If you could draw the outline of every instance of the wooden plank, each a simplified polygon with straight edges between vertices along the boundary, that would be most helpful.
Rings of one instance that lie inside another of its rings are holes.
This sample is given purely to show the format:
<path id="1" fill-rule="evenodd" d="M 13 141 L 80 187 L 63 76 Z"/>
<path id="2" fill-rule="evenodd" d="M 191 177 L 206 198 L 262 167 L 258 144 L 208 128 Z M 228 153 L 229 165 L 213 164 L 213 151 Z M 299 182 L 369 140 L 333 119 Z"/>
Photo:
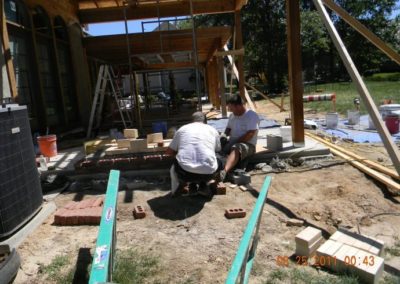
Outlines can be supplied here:
<path id="1" fill-rule="evenodd" d="M 245 94 L 245 98 L 251 110 L 252 109 L 254 112 L 256 109 L 256 108 L 250 97 L 246 88 L 244 88 Z M 238 78 L 239 78 L 238 70 L 233 60 L 232 56 L 228 55 L 227 57 L 230 62 L 233 71 L 237 79 Z M 224 49 L 224 50 L 228 50 L 228 48 L 225 44 Z"/>
<path id="2" fill-rule="evenodd" d="M 400 174 L 400 153 L 387 128 L 384 124 L 381 118 L 377 108 L 369 92 L 347 50 L 335 28 L 321 0 L 314 0 L 314 3 L 317 9 L 320 14 L 327 29 L 349 74 L 356 86 L 359 93 L 370 116 L 373 121 L 375 126 L 392 161 L 397 172 Z"/>
<path id="3" fill-rule="evenodd" d="M 218 61 L 218 65 L 219 91 L 219 95 L 221 102 L 221 109 L 222 117 L 225 118 L 227 117 L 227 108 L 226 104 L 225 87 L 225 79 L 224 66 L 224 62 L 222 58 L 218 58 L 217 63 Z"/>
<path id="4" fill-rule="evenodd" d="M 280 108 L 281 111 L 286 111 L 286 109 L 284 109 L 283 105 L 280 105 L 278 104 L 262 92 L 254 87 L 250 85 L 247 83 L 245 83 L 245 85 L 254 91 L 259 94 L 264 98 L 268 100 L 273 104 L 279 108 Z"/>
<path id="5" fill-rule="evenodd" d="M 9 86 L 10 84 L 11 97 L 15 99 L 18 96 L 16 84 L 16 79 L 14 69 L 9 42 L 9 38 L 8 34 L 6 18 L 4 12 L 4 0 L 0 0 L 1 10 L 1 17 L 2 35 L 1 33 L 2 39 L 2 49 L 8 78 Z M 0 97 L 1 98 L 3 97 L 3 93 Z M 1 92 L 3 91 L 2 89 Z M 1 104 L 1 99 L 0 102 Z"/>
<path id="6" fill-rule="evenodd" d="M 345 149 L 339 146 L 329 142 L 317 136 L 307 132 L 305 134 L 313 139 L 325 144 L 326 145 L 333 149 L 337 150 L 347 155 L 353 159 L 366 165 L 376 170 L 393 178 L 399 179 L 400 181 L 400 177 L 398 173 L 394 170 L 388 168 L 382 165 L 365 158 Z"/>
<path id="7" fill-rule="evenodd" d="M 142 19 L 184 16 L 190 15 L 190 5 L 189 1 L 183 1 L 163 2 L 161 1 L 157 6 L 157 1 L 153 4 L 131 6 L 126 9 L 127 20 L 138 20 Z M 102 8 L 80 9 L 78 14 L 81 24 L 118 21 L 123 21 L 123 7 L 109 7 L 107 8 Z M 231 0 L 221 0 L 217 1 L 193 1 L 193 15 L 230 13 L 234 12 L 236 8 L 236 3 Z"/>
<path id="8" fill-rule="evenodd" d="M 243 47 L 240 49 L 224 51 L 217 51 L 215 52 L 215 56 L 221 56 L 223 57 L 229 55 L 244 55 L 244 49 Z"/>
<path id="9" fill-rule="evenodd" d="M 245 94 L 245 88 L 244 67 L 244 56 L 242 55 L 238 55 L 237 58 L 237 62 L 238 76 L 237 76 L 239 84 L 239 91 L 240 95 L 243 99 L 247 98 Z M 235 11 L 234 18 L 235 16 L 235 31 L 236 39 L 235 37 L 236 42 L 235 43 L 236 49 L 240 50 L 241 49 L 243 48 L 243 42 L 242 29 L 241 22 L 240 11 Z"/>
<path id="10" fill-rule="evenodd" d="M 395 62 L 400 65 L 400 55 L 393 49 L 361 23 L 353 17 L 342 8 L 335 3 L 331 0 L 323 0 L 324 4 L 339 15 L 341 18 L 362 35 Z"/>
<path id="11" fill-rule="evenodd" d="M 287 37 L 288 45 L 288 58 L 289 80 L 289 92 L 291 97 L 290 104 L 292 123 L 292 139 L 294 146 L 304 146 L 304 124 L 303 101 L 302 67 L 301 64 L 301 51 L 300 28 L 300 13 L 299 0 L 286 0 Z"/>

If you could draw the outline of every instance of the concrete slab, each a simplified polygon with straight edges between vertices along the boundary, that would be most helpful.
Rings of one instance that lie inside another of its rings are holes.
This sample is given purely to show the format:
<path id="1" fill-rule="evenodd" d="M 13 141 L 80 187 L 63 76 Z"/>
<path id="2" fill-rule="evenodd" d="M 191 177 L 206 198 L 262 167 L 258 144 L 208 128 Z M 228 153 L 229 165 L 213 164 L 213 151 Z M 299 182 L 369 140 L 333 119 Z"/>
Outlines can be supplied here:
<path id="1" fill-rule="evenodd" d="M 56 206 L 54 202 L 50 202 L 48 203 L 44 203 L 41 210 L 24 226 L 9 238 L 4 240 L 0 243 L 0 245 L 6 244 L 10 246 L 10 248 L 18 248 L 18 247 L 36 228 L 42 224 L 47 217 L 55 211 L 57 207 Z"/>
<path id="2" fill-rule="evenodd" d="M 282 159 L 289 158 L 289 157 L 294 158 L 302 157 L 315 156 L 330 155 L 330 150 L 326 146 L 308 137 L 305 137 L 305 147 L 294 147 L 292 142 L 283 143 L 283 149 L 279 151 L 271 151 L 266 148 L 267 142 L 266 135 L 280 135 L 280 127 L 276 128 L 260 129 L 258 135 L 257 146 L 257 150 L 255 155 L 249 159 L 249 163 L 255 163 L 264 162 L 273 158 L 277 156 Z"/>

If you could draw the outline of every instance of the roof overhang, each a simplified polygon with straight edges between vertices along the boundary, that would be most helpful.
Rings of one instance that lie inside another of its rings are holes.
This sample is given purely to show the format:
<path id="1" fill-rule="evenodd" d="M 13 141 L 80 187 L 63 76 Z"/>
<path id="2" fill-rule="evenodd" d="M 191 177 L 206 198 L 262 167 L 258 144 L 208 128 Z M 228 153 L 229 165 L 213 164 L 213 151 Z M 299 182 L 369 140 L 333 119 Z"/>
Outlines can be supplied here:
<path id="1" fill-rule="evenodd" d="M 128 20 L 136 20 L 154 18 L 185 16 L 190 15 L 190 0 L 131 0 L 127 1 L 119 0 L 79 0 L 79 9 L 78 13 L 81 24 L 120 21 L 124 21 L 124 8 Z M 193 12 L 194 15 L 205 14 L 230 13 L 235 11 L 239 11 L 243 6 L 247 4 L 247 0 L 192 0 Z M 130 4 L 124 5 L 124 1 Z"/>
<path id="2" fill-rule="evenodd" d="M 157 70 L 168 69 L 191 68 L 195 67 L 195 61 L 193 55 L 193 42 L 191 29 L 187 30 L 161 31 L 154 32 L 129 34 L 130 50 L 133 66 L 135 70 Z M 128 65 L 128 61 L 127 40 L 126 35 L 113 35 L 107 36 L 88 37 L 83 39 L 84 44 L 88 56 L 105 61 L 110 64 L 119 65 Z M 200 65 L 205 65 L 214 55 L 221 48 L 228 42 L 232 35 L 232 31 L 231 27 L 212 27 L 208 28 L 200 28 L 196 30 L 198 61 Z"/>

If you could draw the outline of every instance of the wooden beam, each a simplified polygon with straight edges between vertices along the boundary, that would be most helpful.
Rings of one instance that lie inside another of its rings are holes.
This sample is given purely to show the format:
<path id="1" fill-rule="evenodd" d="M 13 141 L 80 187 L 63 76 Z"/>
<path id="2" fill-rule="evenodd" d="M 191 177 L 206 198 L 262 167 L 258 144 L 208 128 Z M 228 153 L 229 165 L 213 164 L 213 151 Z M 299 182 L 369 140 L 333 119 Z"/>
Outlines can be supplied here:
<path id="1" fill-rule="evenodd" d="M 211 73 L 210 83 L 211 85 L 211 93 L 214 99 L 215 106 L 217 110 L 220 110 L 221 106 L 221 103 L 219 98 L 218 97 L 218 66 L 216 58 L 214 58 L 210 63 L 209 65 Z"/>
<path id="2" fill-rule="evenodd" d="M 150 64 L 146 64 L 143 68 L 147 70 L 154 70 L 167 69 L 171 69 L 178 68 L 176 69 L 183 68 L 194 68 L 195 66 L 193 62 L 174 62 L 172 63 L 162 63 Z"/>
<path id="3" fill-rule="evenodd" d="M 294 147 L 303 147 L 305 142 L 304 137 L 304 124 L 303 101 L 302 67 L 301 64 L 301 51 L 300 28 L 300 13 L 299 0 L 286 0 L 287 37 L 288 45 L 288 60 L 289 82 L 289 91 L 291 98 L 290 103 L 291 107 L 292 127 L 292 139 Z"/>
<path id="4" fill-rule="evenodd" d="M 239 84 L 239 90 L 240 96 L 244 99 L 246 98 L 245 93 L 245 87 L 244 82 L 245 84 L 244 71 L 244 59 L 243 55 L 238 55 L 237 60 L 237 62 L 238 76 L 237 76 Z M 235 29 L 236 41 L 235 43 L 236 49 L 242 49 L 243 47 L 242 33 L 241 20 L 240 11 L 235 11 Z"/>
<path id="5" fill-rule="evenodd" d="M 246 101 L 250 108 L 251 109 L 254 111 L 256 110 L 256 108 L 250 97 L 246 88 L 244 88 L 245 94 L 244 98 L 245 98 Z M 237 68 L 232 57 L 233 56 L 228 55 L 227 57 L 230 62 L 233 71 L 238 81 L 239 75 L 239 73 Z M 228 51 L 228 48 L 225 44 L 224 49 L 224 50 Z"/>
<path id="6" fill-rule="evenodd" d="M 216 53 L 218 49 L 221 45 L 221 39 L 219 38 L 215 38 L 212 44 L 212 47 L 209 51 L 208 56 L 207 54 L 206 64 L 208 64 L 212 59 Z"/>
<path id="7" fill-rule="evenodd" d="M 215 56 L 221 56 L 223 57 L 229 55 L 244 55 L 244 48 L 240 48 L 242 49 L 233 50 L 223 51 L 217 51 L 215 52 Z"/>
<path id="8" fill-rule="evenodd" d="M 366 165 L 367 166 L 376 170 L 393 178 L 400 180 L 400 176 L 395 170 L 391 169 L 388 168 L 378 163 L 372 161 L 356 154 L 341 147 L 313 134 L 306 131 L 306 135 L 317 141 L 323 143 L 331 148 L 341 152 L 347 155 L 353 159 Z"/>
<path id="9" fill-rule="evenodd" d="M 221 102 L 221 109 L 222 117 L 225 118 L 227 117 L 227 111 L 225 91 L 225 80 L 224 63 L 223 58 L 218 58 L 217 60 L 218 68 L 219 88 L 219 95 Z"/>
<path id="10" fill-rule="evenodd" d="M 282 107 L 284 106 L 281 106 L 278 104 L 273 100 L 266 95 L 264 93 L 252 86 L 247 83 L 245 83 L 245 85 L 254 91 L 259 94 L 265 99 L 269 100 L 270 102 L 276 106 L 282 111 L 286 111 L 287 110 Z"/>
<path id="11" fill-rule="evenodd" d="M 376 106 L 369 92 L 347 50 L 335 28 L 321 0 L 314 0 L 314 4 L 319 12 L 328 31 L 350 76 L 355 84 L 367 110 L 377 129 L 397 172 L 400 174 L 400 153 L 387 128 L 383 122 Z"/>
<path id="12" fill-rule="evenodd" d="M 163 2 L 152 4 L 130 6 L 126 10 L 127 20 L 136 20 L 152 18 L 158 18 L 184 16 L 190 15 L 190 5 L 189 1 L 175 1 L 173 2 Z M 123 11 L 124 7 L 110 7 L 107 8 L 80 9 L 78 14 L 81 24 L 106 22 L 119 21 L 123 21 Z M 231 0 L 221 0 L 217 1 L 193 1 L 193 15 L 208 14 L 212 14 L 231 13 L 235 11 L 236 7 L 236 3 Z"/>
<path id="13" fill-rule="evenodd" d="M 16 84 L 16 80 L 13 63 L 9 43 L 9 39 L 6 19 L 4 11 L 4 0 L 0 0 L 1 10 L 1 20 L 2 34 L 1 32 L 2 40 L 2 45 L 4 60 L 6 67 L 7 74 L 10 87 L 11 97 L 14 99 L 16 99 L 18 95 L 17 90 Z M 1 96 L 0 94 L 0 99 L 3 98 L 3 93 Z M 4 90 L 0 90 L 2 93 L 3 91 Z M 0 102 L 1 104 L 1 99 Z"/>
<path id="14" fill-rule="evenodd" d="M 373 33 L 366 27 L 361 23 L 350 15 L 346 11 L 331 0 L 323 0 L 324 4 L 339 15 L 341 18 L 362 35 L 395 62 L 400 65 L 400 55 L 393 49 L 389 46 L 382 40 Z"/>

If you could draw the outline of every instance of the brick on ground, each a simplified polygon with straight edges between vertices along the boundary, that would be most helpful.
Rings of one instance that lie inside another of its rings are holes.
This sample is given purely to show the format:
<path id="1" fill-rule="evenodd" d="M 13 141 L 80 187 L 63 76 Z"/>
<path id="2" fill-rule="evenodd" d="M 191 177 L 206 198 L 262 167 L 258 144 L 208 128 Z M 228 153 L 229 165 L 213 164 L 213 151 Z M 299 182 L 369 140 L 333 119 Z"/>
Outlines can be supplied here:
<path id="1" fill-rule="evenodd" d="M 339 250 L 332 256 L 336 258 L 337 266 L 332 267 L 335 271 L 340 272 L 344 272 L 348 271 L 355 274 L 360 277 L 361 283 L 367 283 L 365 284 L 374 283 L 378 283 L 383 273 L 384 265 L 384 261 L 381 257 L 371 254 L 360 249 L 343 244 Z M 366 257 L 368 261 L 368 265 L 363 262 Z"/>
<path id="2" fill-rule="evenodd" d="M 306 256 L 308 257 L 314 254 L 314 253 L 322 242 L 323 241 L 322 234 L 321 230 L 312 227 L 308 227 L 302 231 L 298 234 L 297 234 L 295 238 L 296 246 L 296 255 L 301 256 Z"/>
<path id="3" fill-rule="evenodd" d="M 372 254 L 382 256 L 384 246 L 384 242 L 365 235 L 360 235 L 355 233 L 343 231 L 337 231 L 329 238 L 332 240 L 361 249 Z"/>
<path id="4" fill-rule="evenodd" d="M 84 200 L 80 202 L 70 202 L 63 208 L 57 210 L 54 216 L 54 224 L 62 226 L 69 225 L 95 225 L 100 223 L 102 211 L 103 197 L 93 198 Z"/>
<path id="5" fill-rule="evenodd" d="M 336 261 L 333 257 L 334 254 L 340 249 L 343 244 L 329 239 L 316 250 L 316 254 L 319 259 L 318 263 L 322 263 L 322 259 L 323 259 L 325 263 L 325 267 L 331 269 L 331 270 L 335 270 L 336 263 Z"/>

